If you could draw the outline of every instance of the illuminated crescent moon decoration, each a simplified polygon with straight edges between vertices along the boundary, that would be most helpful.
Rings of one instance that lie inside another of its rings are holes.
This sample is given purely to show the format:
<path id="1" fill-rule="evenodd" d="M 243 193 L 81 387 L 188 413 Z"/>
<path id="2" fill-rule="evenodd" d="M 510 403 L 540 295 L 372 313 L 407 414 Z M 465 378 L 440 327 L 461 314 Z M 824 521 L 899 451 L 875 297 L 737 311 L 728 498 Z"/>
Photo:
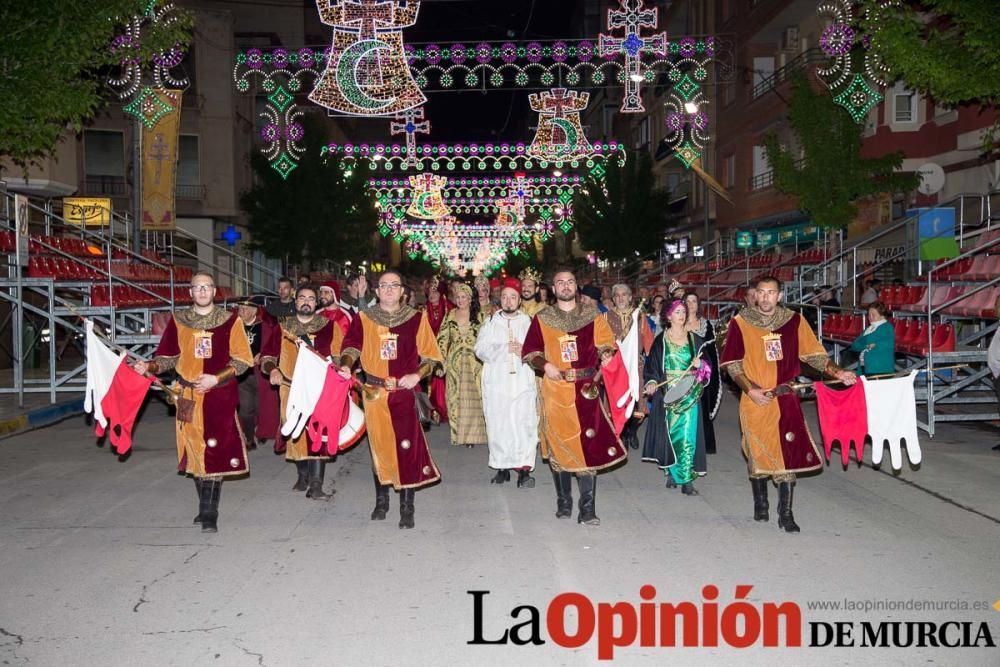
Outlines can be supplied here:
<path id="1" fill-rule="evenodd" d="M 540 94 L 529 95 L 529 102 L 532 110 L 539 113 L 538 125 L 535 137 L 528 151 L 529 155 L 543 159 L 559 158 L 563 159 L 586 155 L 591 151 L 591 147 L 584 134 L 580 119 L 581 112 L 585 110 L 589 101 L 589 94 L 557 88 Z M 557 138 L 557 133 L 565 136 Z M 555 133 L 556 128 L 561 131 Z"/>
<path id="2" fill-rule="evenodd" d="M 379 40 L 361 40 L 348 47 L 342 54 L 336 65 L 336 78 L 338 86 L 345 96 L 360 108 L 374 112 L 387 108 L 396 100 L 395 96 L 380 99 L 367 94 L 358 80 L 358 70 L 363 60 L 371 54 L 381 50 L 391 50 L 391 46 Z"/>
<path id="3" fill-rule="evenodd" d="M 413 200 L 405 213 L 412 217 L 425 220 L 436 220 L 447 215 L 451 212 L 444 203 L 442 191 L 447 184 L 447 178 L 442 176 L 435 176 L 431 174 L 421 174 L 417 176 L 411 176 L 409 180 L 413 191 Z"/>
<path id="4" fill-rule="evenodd" d="M 560 128 L 564 134 L 565 138 L 565 142 L 554 142 L 555 146 L 556 152 L 563 153 L 562 146 L 565 146 L 568 150 L 565 152 L 570 152 L 571 148 L 577 145 L 579 136 L 575 127 L 567 118 L 554 118 L 549 122 L 554 126 Z"/>
<path id="5" fill-rule="evenodd" d="M 326 66 L 309 96 L 310 101 L 339 114 L 369 117 L 390 116 L 418 107 L 426 101 L 410 68 L 403 41 L 403 29 L 415 24 L 420 2 L 415 0 L 400 2 L 381 0 L 316 0 L 322 22 L 334 28 L 333 43 L 325 56 Z M 319 54 L 308 53 L 308 69 L 319 60 Z M 283 71 L 287 70 L 287 60 L 282 62 Z"/>

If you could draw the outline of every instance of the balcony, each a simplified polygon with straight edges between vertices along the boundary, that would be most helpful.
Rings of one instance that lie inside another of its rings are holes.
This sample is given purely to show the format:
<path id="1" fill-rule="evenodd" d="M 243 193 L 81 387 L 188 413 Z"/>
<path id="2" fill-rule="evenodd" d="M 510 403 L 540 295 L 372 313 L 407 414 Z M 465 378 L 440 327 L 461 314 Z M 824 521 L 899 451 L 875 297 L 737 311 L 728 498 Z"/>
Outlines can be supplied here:
<path id="1" fill-rule="evenodd" d="M 772 169 L 752 177 L 748 180 L 748 187 L 749 191 L 754 192 L 772 187 L 774 183 L 774 170 Z"/>
<path id="2" fill-rule="evenodd" d="M 127 196 L 130 188 L 124 177 L 112 176 L 88 175 L 84 179 L 83 189 L 86 195 L 99 196 L 121 197 Z"/>
<path id="3" fill-rule="evenodd" d="M 206 190 L 206 185 L 182 184 L 177 184 L 175 187 L 175 195 L 177 199 L 190 200 L 202 200 L 205 198 Z"/>
<path id="4" fill-rule="evenodd" d="M 752 177 L 748 181 L 748 188 L 750 192 L 754 192 L 770 188 L 774 186 L 775 173 L 773 169 L 768 170 Z M 805 161 L 804 157 L 794 161 L 794 166 L 801 167 Z"/>
<path id="5" fill-rule="evenodd" d="M 755 85 L 751 92 L 751 100 L 755 100 L 773 90 L 781 83 L 793 77 L 797 72 L 801 71 L 814 64 L 825 64 L 829 59 L 819 48 L 812 48 L 800 54 L 775 71 L 769 76 L 764 78 Z"/>

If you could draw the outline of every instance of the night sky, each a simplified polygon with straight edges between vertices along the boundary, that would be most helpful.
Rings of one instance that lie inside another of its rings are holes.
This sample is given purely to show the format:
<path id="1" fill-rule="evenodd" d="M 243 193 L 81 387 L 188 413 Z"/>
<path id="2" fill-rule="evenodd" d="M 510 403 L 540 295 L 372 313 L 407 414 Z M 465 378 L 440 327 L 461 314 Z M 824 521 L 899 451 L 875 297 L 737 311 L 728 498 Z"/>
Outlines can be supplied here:
<path id="1" fill-rule="evenodd" d="M 425 0 L 421 5 L 416 27 L 404 31 L 404 42 L 415 44 L 433 42 L 443 47 L 458 43 L 471 46 L 481 41 L 516 41 L 572 39 L 573 13 L 578 11 L 582 3 L 572 0 Z M 421 135 L 417 141 L 440 142 L 530 141 L 533 133 L 528 127 L 535 125 L 535 116 L 528 105 L 527 92 L 490 90 L 486 93 L 460 89 L 452 92 L 429 92 L 425 112 L 433 127 L 429 138 Z"/>

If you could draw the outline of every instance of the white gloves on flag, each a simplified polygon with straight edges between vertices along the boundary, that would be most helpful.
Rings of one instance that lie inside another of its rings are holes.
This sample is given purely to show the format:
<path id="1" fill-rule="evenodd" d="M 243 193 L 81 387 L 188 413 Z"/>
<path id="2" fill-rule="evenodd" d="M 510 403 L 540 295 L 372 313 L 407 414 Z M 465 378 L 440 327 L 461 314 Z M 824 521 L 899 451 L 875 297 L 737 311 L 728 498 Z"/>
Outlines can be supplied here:
<path id="1" fill-rule="evenodd" d="M 285 414 L 285 418 L 280 432 L 284 437 L 298 438 L 315 410 L 324 388 L 329 363 L 311 350 L 302 349 L 301 344 L 293 372 Z"/>

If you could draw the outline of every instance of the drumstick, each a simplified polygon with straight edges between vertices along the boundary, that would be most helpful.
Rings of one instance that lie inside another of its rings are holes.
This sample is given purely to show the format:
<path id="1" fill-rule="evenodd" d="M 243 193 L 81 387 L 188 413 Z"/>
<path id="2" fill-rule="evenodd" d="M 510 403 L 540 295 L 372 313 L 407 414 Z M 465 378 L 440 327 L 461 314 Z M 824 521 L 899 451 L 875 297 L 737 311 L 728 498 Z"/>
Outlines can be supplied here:
<path id="1" fill-rule="evenodd" d="M 695 356 L 692 360 L 687 369 L 684 370 L 681 374 L 674 378 L 670 378 L 654 385 L 654 391 L 660 387 L 672 382 L 676 382 L 678 378 L 694 371 L 695 369 L 695 362 L 701 360 L 702 349 L 712 341 L 705 341 L 698 349 Z"/>

